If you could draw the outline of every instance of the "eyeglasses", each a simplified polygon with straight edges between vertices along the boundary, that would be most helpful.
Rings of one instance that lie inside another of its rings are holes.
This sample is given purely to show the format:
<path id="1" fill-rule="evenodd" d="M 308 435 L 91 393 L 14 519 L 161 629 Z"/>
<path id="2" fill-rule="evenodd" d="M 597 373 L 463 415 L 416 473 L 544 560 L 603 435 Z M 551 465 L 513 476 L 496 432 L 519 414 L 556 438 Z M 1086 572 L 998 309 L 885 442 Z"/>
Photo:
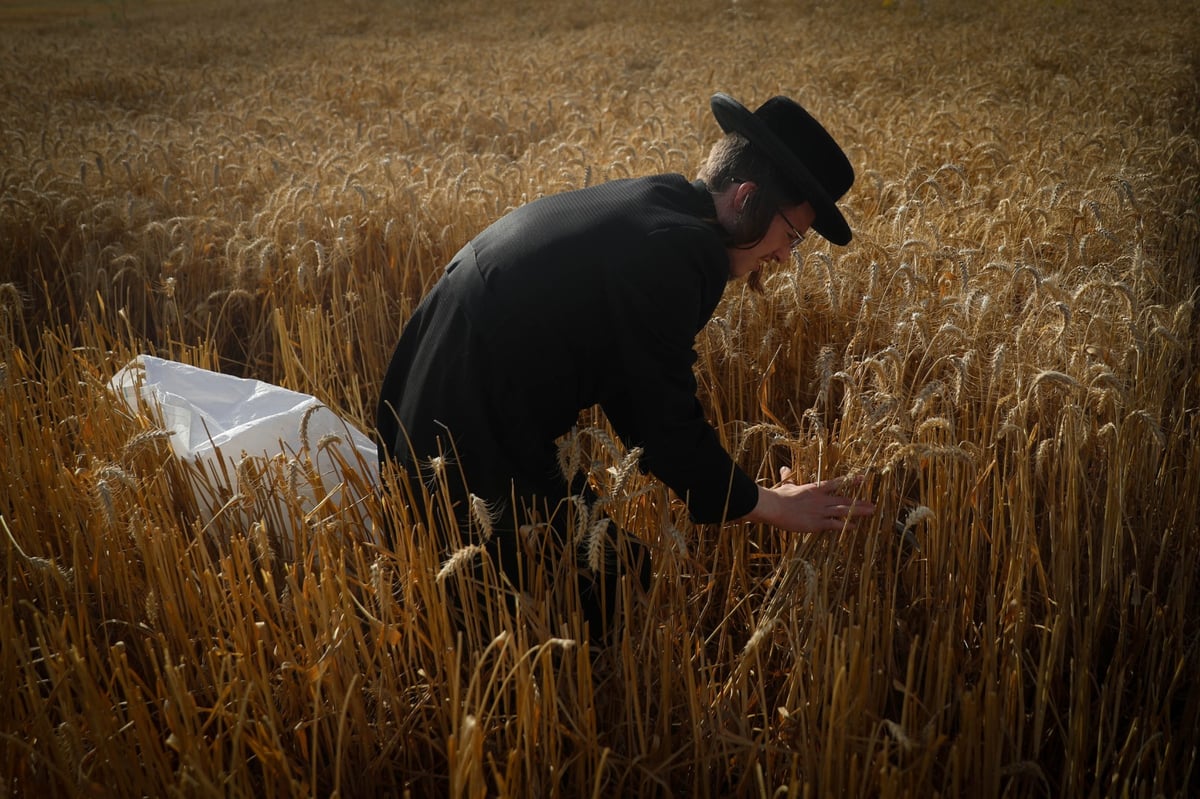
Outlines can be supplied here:
<path id="1" fill-rule="evenodd" d="M 789 245 L 789 249 L 794 251 L 798 248 L 805 238 L 805 234 L 796 229 L 789 219 L 783 213 L 781 209 L 777 209 L 777 213 L 784 221 L 791 235 L 791 240 Z"/>

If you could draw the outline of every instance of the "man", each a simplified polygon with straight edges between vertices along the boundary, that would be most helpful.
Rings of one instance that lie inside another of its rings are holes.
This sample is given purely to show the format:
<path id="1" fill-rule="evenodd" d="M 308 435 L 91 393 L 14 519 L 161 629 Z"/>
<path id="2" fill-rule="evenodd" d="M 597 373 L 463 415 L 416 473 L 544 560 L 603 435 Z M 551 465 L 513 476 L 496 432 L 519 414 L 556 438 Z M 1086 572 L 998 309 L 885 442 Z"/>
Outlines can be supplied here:
<path id="1" fill-rule="evenodd" d="M 454 504 L 459 529 L 468 529 L 472 494 L 489 508 L 487 549 L 504 574 L 518 582 L 522 569 L 518 529 L 528 508 L 540 508 L 552 528 L 561 527 L 563 500 L 571 494 L 590 496 L 579 479 L 569 486 L 558 465 L 555 440 L 575 426 L 580 411 L 598 404 L 626 446 L 642 448 L 641 466 L 675 491 L 698 524 L 744 520 L 796 531 L 836 530 L 874 511 L 873 504 L 840 496 L 839 481 L 762 487 L 734 463 L 706 418 L 696 395 L 694 339 L 714 311 L 729 280 L 746 277 L 754 286 L 764 263 L 786 261 L 810 228 L 839 246 L 848 243 L 852 233 L 835 203 L 853 184 L 853 170 L 838 144 L 800 105 L 784 97 L 773 98 L 752 113 L 728 95 L 715 94 L 711 108 L 726 136 L 715 145 L 697 182 L 673 174 L 622 180 L 539 199 L 497 220 L 459 252 L 404 328 L 383 384 L 377 420 L 382 457 L 402 466 L 416 497 L 440 479 Z M 617 572 L 605 570 L 583 600 L 589 621 L 603 625 L 611 619 Z M 643 586 L 650 579 L 647 555 L 635 541 L 632 554 Z"/>

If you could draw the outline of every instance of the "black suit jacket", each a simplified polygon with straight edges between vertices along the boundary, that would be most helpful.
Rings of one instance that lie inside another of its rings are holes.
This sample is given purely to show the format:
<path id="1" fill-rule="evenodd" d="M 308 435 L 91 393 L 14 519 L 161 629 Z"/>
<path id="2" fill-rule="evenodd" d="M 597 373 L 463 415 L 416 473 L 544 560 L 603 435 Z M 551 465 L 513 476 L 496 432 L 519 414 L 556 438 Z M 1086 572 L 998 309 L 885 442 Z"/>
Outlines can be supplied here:
<path id="1" fill-rule="evenodd" d="M 561 499 L 567 487 L 558 468 L 554 440 L 571 429 L 583 409 L 599 404 L 625 444 L 644 448 L 642 464 L 683 499 L 697 522 L 716 522 L 745 515 L 757 502 L 757 487 L 724 450 L 696 397 L 694 337 L 710 318 L 728 281 L 728 258 L 712 200 L 706 188 L 677 174 L 617 181 L 536 200 L 496 221 L 461 250 L 404 328 L 383 385 L 377 421 L 383 457 L 395 458 L 411 470 L 441 452 L 466 479 L 466 490 L 498 503 L 512 494 Z"/>

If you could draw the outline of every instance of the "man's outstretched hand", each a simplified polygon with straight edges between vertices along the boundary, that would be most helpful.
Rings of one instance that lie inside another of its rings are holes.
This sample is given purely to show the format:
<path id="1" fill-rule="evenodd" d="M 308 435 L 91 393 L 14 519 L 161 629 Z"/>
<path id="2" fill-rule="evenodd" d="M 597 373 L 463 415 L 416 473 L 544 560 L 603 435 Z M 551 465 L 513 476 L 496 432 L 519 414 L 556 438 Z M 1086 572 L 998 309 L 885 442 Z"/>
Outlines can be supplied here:
<path id="1" fill-rule="evenodd" d="M 836 478 L 815 483 L 799 484 L 791 482 L 792 472 L 788 467 L 780 467 L 780 484 L 769 488 L 760 485 L 757 505 L 741 520 L 768 524 L 786 530 L 801 532 L 837 531 L 857 524 L 861 519 L 874 513 L 875 505 L 869 501 L 850 498 L 839 493 L 846 488 L 853 488 L 862 482 L 860 477 Z"/>

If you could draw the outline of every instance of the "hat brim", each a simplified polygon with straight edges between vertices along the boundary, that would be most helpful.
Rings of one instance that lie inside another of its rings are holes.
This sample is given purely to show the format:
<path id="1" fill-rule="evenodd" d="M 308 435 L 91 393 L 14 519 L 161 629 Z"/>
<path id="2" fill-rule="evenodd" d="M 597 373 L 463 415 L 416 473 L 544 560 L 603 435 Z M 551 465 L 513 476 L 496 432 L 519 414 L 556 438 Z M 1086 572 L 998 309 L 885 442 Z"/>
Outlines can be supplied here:
<path id="1" fill-rule="evenodd" d="M 713 115 L 724 132 L 742 134 L 782 170 L 786 179 L 793 184 L 813 207 L 815 214 L 813 229 L 824 238 L 837 245 L 847 245 L 853 237 L 850 227 L 836 204 L 825 189 L 804 164 L 763 121 L 735 99 L 723 93 L 715 93 L 710 102 Z"/>

